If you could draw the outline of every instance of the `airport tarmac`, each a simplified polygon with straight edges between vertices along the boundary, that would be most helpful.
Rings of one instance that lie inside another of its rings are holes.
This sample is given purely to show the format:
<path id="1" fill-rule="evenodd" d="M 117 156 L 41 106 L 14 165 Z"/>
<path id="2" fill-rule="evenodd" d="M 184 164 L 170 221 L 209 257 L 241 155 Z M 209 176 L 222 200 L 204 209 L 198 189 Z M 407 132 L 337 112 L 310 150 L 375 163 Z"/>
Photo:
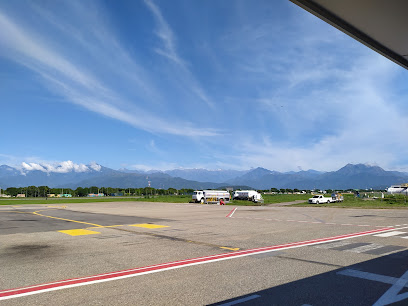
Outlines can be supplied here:
<path id="1" fill-rule="evenodd" d="M 392 303 L 406 305 L 408 300 L 408 209 L 347 209 L 316 207 L 263 207 L 134 202 L 110 202 L 81 204 L 0 206 L 0 305 L 217 305 L 384 305 Z"/>

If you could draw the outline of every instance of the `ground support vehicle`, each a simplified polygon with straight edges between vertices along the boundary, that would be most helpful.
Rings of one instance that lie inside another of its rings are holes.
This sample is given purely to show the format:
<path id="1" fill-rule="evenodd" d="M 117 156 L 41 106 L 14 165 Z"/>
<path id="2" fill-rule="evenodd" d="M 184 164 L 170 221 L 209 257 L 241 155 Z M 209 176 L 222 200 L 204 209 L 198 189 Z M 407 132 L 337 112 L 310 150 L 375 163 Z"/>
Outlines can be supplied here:
<path id="1" fill-rule="evenodd" d="M 258 192 L 254 190 L 243 190 L 239 191 L 235 191 L 233 195 L 233 199 L 236 200 L 246 200 L 251 201 L 255 203 L 264 201 L 261 194 Z"/>
<path id="2" fill-rule="evenodd" d="M 344 198 L 342 194 L 338 193 L 334 193 L 330 196 L 332 196 L 332 201 L 330 202 L 343 202 L 344 200 Z"/>
<path id="3" fill-rule="evenodd" d="M 308 199 L 308 203 L 313 204 L 331 203 L 332 202 L 332 198 L 330 197 L 325 197 L 322 195 L 314 195 L 313 197 Z"/>
<path id="4" fill-rule="evenodd" d="M 192 201 L 195 202 L 204 204 L 204 203 L 208 204 L 209 203 L 219 203 L 221 199 L 225 201 L 224 202 L 228 203 L 230 201 L 231 197 L 229 192 L 228 191 L 218 190 L 202 190 L 198 191 L 194 191 L 194 192 L 192 196 Z"/>

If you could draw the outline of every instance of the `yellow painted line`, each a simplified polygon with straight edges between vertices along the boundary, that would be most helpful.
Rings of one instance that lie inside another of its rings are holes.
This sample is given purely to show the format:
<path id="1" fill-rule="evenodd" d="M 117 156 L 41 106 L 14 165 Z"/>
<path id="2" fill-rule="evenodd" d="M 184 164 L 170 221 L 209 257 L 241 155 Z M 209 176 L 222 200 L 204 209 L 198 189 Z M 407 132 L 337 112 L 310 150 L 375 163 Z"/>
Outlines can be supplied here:
<path id="1" fill-rule="evenodd" d="M 40 211 L 33 212 L 33 214 L 49 218 L 61 220 L 72 222 L 84 224 L 91 225 L 97 227 L 103 227 L 103 226 L 96 224 L 85 222 L 72 220 L 70 219 L 60 218 L 41 214 L 37 213 L 44 210 L 42 210 L 38 210 Z"/>
<path id="2" fill-rule="evenodd" d="M 224 247 L 220 247 L 220 248 L 229 250 L 236 251 L 240 249 L 241 248 L 234 248 Z"/>
<path id="3" fill-rule="evenodd" d="M 170 227 L 168 226 L 161 225 L 151 224 L 136 224 L 132 225 L 128 225 L 130 226 L 139 227 L 153 229 L 159 228 Z"/>
<path id="4" fill-rule="evenodd" d="M 124 225 L 115 225 L 105 226 L 99 225 L 101 226 L 93 227 L 88 227 L 88 229 L 97 228 L 106 228 L 119 227 L 126 226 Z"/>
<path id="5" fill-rule="evenodd" d="M 59 232 L 70 235 L 71 236 L 80 236 L 85 235 L 100 234 L 100 232 L 93 231 L 85 229 L 76 229 L 72 230 L 61 230 L 57 232 Z"/>

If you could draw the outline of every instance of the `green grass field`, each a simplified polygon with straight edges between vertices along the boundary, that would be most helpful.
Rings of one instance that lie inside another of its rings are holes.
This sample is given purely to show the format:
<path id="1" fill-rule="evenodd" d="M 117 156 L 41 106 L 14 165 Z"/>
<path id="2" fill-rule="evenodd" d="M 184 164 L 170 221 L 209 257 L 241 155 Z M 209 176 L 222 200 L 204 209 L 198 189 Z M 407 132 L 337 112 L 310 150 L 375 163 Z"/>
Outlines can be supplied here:
<path id="1" fill-rule="evenodd" d="M 344 195 L 344 202 L 339 203 L 319 204 L 318 205 L 314 204 L 303 203 L 297 204 L 293 204 L 293 206 L 299 206 L 322 207 L 331 207 L 354 208 L 375 208 L 379 209 L 390 208 L 408 208 L 408 198 L 404 196 L 392 196 L 388 195 L 383 199 L 380 198 L 376 199 L 368 198 L 364 199 L 362 198 L 358 198 L 353 195 Z"/>
<path id="2" fill-rule="evenodd" d="M 344 195 L 344 202 L 340 203 L 320 204 L 308 204 L 307 201 L 311 196 L 310 194 L 295 195 L 285 194 L 278 194 L 274 195 L 263 195 L 264 203 L 254 203 L 250 201 L 243 201 L 233 200 L 227 205 L 254 206 L 260 206 L 264 205 L 288 202 L 299 200 L 304 200 L 304 203 L 294 204 L 290 206 L 329 207 L 358 208 L 408 208 L 408 197 L 404 196 L 391 196 L 387 195 L 384 199 L 367 199 L 357 198 L 352 195 Z M 124 197 L 80 198 L 22 198 L 16 199 L 4 198 L 0 199 L 0 205 L 42 204 L 65 204 L 82 203 L 105 202 L 141 201 L 146 202 L 188 203 L 191 201 L 191 196 L 187 195 L 182 195 L 178 196 L 172 195 L 165 195 L 167 196 L 133 197 Z"/>
<path id="3" fill-rule="evenodd" d="M 156 202 L 181 203 L 187 203 L 191 200 L 191 196 L 157 196 L 153 197 L 152 196 L 148 197 L 109 197 L 93 198 L 89 197 L 65 198 L 24 198 L 12 199 L 8 198 L 0 199 L 0 205 L 9 205 L 32 204 L 61 204 L 82 203 L 105 202 L 114 202 L 133 201 Z"/>
<path id="4" fill-rule="evenodd" d="M 238 200 L 232 200 L 229 204 L 229 205 L 250 206 L 260 206 L 264 205 L 281 203 L 294 201 L 301 200 L 307 201 L 311 196 L 310 194 L 303 194 L 299 195 L 295 194 L 296 195 L 288 194 L 265 194 L 261 196 L 264 198 L 264 203 L 254 203 L 250 201 Z"/>

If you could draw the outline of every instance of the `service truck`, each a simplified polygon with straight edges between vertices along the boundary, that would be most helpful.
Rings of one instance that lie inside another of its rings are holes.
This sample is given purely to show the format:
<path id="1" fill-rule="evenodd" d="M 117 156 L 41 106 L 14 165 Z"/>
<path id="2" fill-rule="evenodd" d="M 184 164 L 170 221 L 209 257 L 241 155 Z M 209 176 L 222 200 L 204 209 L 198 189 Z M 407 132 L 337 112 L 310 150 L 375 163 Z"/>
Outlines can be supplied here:
<path id="1" fill-rule="evenodd" d="M 344 200 L 344 198 L 342 194 L 338 193 L 332 193 L 332 201 L 330 202 L 343 202 Z"/>
<path id="2" fill-rule="evenodd" d="M 322 195 L 314 195 L 313 197 L 308 199 L 308 202 L 311 204 L 317 204 L 326 203 L 330 203 L 332 202 L 332 198 L 330 197 L 325 197 Z"/>
<path id="3" fill-rule="evenodd" d="M 233 195 L 233 199 L 240 200 L 246 200 L 255 202 L 263 202 L 263 200 L 262 195 L 258 192 L 254 190 L 236 190 Z"/>
<path id="4" fill-rule="evenodd" d="M 228 191 L 218 190 L 198 190 L 193 192 L 192 199 L 193 201 L 198 203 L 218 203 L 221 199 L 225 202 L 229 202 L 231 198 L 230 194 Z"/>

